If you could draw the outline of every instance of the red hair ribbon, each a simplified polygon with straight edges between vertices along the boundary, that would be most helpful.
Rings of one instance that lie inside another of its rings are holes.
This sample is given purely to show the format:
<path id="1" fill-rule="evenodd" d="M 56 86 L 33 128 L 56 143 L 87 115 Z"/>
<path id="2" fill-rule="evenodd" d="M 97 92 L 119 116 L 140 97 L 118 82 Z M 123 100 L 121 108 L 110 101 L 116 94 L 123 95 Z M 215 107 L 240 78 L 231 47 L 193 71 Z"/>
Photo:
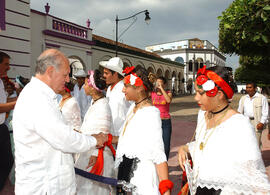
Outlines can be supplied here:
<path id="1" fill-rule="evenodd" d="M 116 152 L 115 151 L 115 150 L 112 145 L 112 135 L 110 134 L 108 134 L 108 141 L 104 143 L 104 147 L 100 148 L 98 151 L 98 155 L 97 160 L 95 164 L 90 171 L 90 173 L 97 175 L 102 175 L 103 173 L 104 162 L 104 158 L 103 153 L 105 146 L 109 147 L 114 157 L 115 157 Z"/>
<path id="2" fill-rule="evenodd" d="M 168 180 L 162 180 L 159 184 L 159 190 L 161 195 L 163 195 L 167 190 L 171 190 L 172 189 L 174 185 L 172 181 Z"/>
<path id="3" fill-rule="evenodd" d="M 225 81 L 218 75 L 214 72 L 213 71 L 209 71 L 205 74 L 207 74 L 208 78 L 214 81 L 223 91 L 226 95 L 227 95 L 228 99 L 232 99 L 234 93 L 232 89 L 228 84 L 226 81 Z"/>
<path id="4" fill-rule="evenodd" d="M 64 88 L 66 92 L 70 93 L 71 91 L 65 86 Z"/>
<path id="5" fill-rule="evenodd" d="M 147 90 L 146 86 L 143 84 L 143 82 L 140 77 L 138 77 L 136 73 L 132 73 L 130 74 L 126 76 L 125 75 L 124 82 L 125 84 L 129 84 L 135 86 L 142 86 L 146 89 L 144 90 Z"/>
<path id="6" fill-rule="evenodd" d="M 123 71 L 122 73 L 126 73 L 124 74 L 127 75 L 133 73 L 133 72 L 135 68 L 136 67 L 132 66 L 130 67 L 126 67 Z"/>
<path id="7" fill-rule="evenodd" d="M 230 87 L 226 81 L 225 81 L 218 75 L 214 72 L 209 70 L 206 70 L 206 66 L 204 66 L 204 67 L 198 70 L 197 75 L 196 81 L 198 86 L 202 87 L 205 83 L 207 83 L 209 79 L 211 80 L 222 89 L 225 94 L 227 95 L 228 99 L 232 99 L 234 93 L 231 87 Z M 215 85 L 212 89 L 206 90 L 206 95 L 210 97 L 214 97 L 217 94 L 218 90 L 216 86 Z"/>

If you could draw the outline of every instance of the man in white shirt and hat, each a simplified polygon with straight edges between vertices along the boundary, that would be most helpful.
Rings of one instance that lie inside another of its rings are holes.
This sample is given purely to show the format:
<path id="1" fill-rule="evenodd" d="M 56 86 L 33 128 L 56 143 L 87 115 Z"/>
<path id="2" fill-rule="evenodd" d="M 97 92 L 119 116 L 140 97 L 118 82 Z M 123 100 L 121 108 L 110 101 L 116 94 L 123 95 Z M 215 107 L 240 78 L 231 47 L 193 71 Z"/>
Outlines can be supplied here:
<path id="1" fill-rule="evenodd" d="M 266 128 L 268 121 L 267 121 L 269 114 L 269 108 L 267 98 L 261 94 L 258 93 L 256 89 L 257 89 L 257 86 L 255 82 L 248 82 L 246 85 L 246 90 L 248 94 L 243 96 L 240 100 L 239 103 L 238 112 L 248 117 L 249 118 L 251 123 L 254 127 L 256 134 L 259 146 L 261 146 L 261 139 L 262 131 Z"/>
<path id="2" fill-rule="evenodd" d="M 120 129 L 125 120 L 127 112 L 130 106 L 130 103 L 126 100 L 125 95 L 122 91 L 123 87 L 124 87 L 123 78 L 124 74 L 123 73 L 123 64 L 122 60 L 118 57 L 114 57 L 107 61 L 102 61 L 98 63 L 104 68 L 103 72 L 103 76 L 106 80 L 106 84 L 109 85 L 108 90 L 107 88 L 106 96 L 108 99 L 112 114 L 113 124 L 113 129 L 114 127 L 113 134 L 115 136 L 119 136 L 120 132 Z"/>
<path id="3" fill-rule="evenodd" d="M 50 49 L 43 52 L 37 59 L 36 73 L 27 86 L 22 91 L 17 101 L 14 112 L 13 119 L 13 128 L 14 132 L 16 175 L 15 191 L 16 195 L 74 195 L 76 192 L 74 165 L 72 153 L 78 153 L 87 151 L 94 147 L 101 147 L 108 138 L 103 134 L 89 136 L 83 135 L 75 131 L 65 123 L 59 108 L 56 98 L 56 94 L 64 90 L 65 82 L 69 82 L 69 73 L 70 71 L 68 59 L 59 51 L 54 49 Z"/>
<path id="4" fill-rule="evenodd" d="M 92 99 L 91 96 L 87 96 L 84 89 L 83 84 L 84 86 L 86 76 L 87 76 L 84 70 L 80 69 L 75 73 L 73 75 L 77 81 L 76 85 L 74 87 L 73 91 L 73 95 L 76 99 L 79 105 L 81 114 L 82 122 L 83 120 L 85 115 L 87 111 L 90 106 L 91 100 Z"/>

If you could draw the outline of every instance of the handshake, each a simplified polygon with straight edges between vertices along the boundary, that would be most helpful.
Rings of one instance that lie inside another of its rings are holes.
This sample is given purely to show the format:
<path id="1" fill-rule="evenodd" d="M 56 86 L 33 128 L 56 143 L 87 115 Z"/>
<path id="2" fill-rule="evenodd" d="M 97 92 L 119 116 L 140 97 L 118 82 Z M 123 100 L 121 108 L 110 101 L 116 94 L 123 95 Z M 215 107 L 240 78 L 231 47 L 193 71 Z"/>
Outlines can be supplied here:
<path id="1" fill-rule="evenodd" d="M 108 141 L 108 135 L 103 133 L 98 133 L 100 134 L 94 134 L 91 136 L 95 137 L 95 138 L 97 141 L 96 147 L 98 148 L 102 148 L 104 145 L 104 143 Z"/>

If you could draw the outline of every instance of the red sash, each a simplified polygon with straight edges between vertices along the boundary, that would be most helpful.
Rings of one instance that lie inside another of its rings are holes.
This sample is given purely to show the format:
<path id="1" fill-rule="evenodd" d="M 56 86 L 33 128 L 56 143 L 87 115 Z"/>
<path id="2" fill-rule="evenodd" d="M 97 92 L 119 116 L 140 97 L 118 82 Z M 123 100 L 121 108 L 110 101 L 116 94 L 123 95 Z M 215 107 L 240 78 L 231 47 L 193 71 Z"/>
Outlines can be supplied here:
<path id="1" fill-rule="evenodd" d="M 98 151 L 98 155 L 97 160 L 95 164 L 90 171 L 90 173 L 97 175 L 101 175 L 103 174 L 104 160 L 103 153 L 105 146 L 109 147 L 114 157 L 115 157 L 116 152 L 115 151 L 115 150 L 112 145 L 112 135 L 110 134 L 108 134 L 108 141 L 104 143 L 104 147 L 100 148 Z"/>

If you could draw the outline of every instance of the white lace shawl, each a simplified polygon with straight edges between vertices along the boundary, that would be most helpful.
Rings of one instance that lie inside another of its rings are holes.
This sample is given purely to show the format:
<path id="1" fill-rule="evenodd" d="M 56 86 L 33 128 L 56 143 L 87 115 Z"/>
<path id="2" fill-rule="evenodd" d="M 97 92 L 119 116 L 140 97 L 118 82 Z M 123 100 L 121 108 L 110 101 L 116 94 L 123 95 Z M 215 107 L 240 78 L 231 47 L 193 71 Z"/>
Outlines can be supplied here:
<path id="1" fill-rule="evenodd" d="M 69 98 L 64 104 L 61 109 L 62 115 L 67 124 L 73 127 L 74 129 L 79 130 L 81 126 L 81 118 L 80 109 L 78 104 L 75 98 L 73 97 Z"/>
<path id="2" fill-rule="evenodd" d="M 81 127 L 81 132 L 88 135 L 97 134 L 101 132 L 108 134 L 109 133 L 112 131 L 112 120 L 111 111 L 108 102 L 106 98 L 103 98 L 98 100 L 93 104 L 91 105 L 86 113 L 83 123 Z"/>
<path id="3" fill-rule="evenodd" d="M 127 116 L 129 116 L 124 123 L 121 130 L 117 148 L 115 166 L 118 167 L 122 160 L 122 156 L 124 155 L 129 158 L 133 158 L 137 157 L 141 160 L 149 160 L 156 164 L 159 164 L 166 161 L 166 157 L 164 151 L 164 146 L 162 138 L 162 134 L 160 114 L 159 110 L 153 106 L 145 107 L 137 111 L 132 119 L 128 123 L 124 135 L 123 134 L 124 127 L 126 123 L 130 118 L 133 114 L 132 112 L 134 107 L 134 103 L 130 108 Z"/>
<path id="4" fill-rule="evenodd" d="M 206 125 L 204 116 L 205 112 L 200 111 L 198 117 L 198 123 L 197 125 L 195 141 L 188 144 L 193 162 L 193 172 L 194 178 L 193 183 L 197 186 L 218 189 L 222 190 L 222 195 L 227 194 L 241 194 L 245 195 L 252 194 L 270 194 L 270 185 L 265 168 L 257 142 L 255 132 L 247 118 L 240 114 L 236 114 L 221 124 L 215 129 L 208 130 L 205 137 Z M 211 131 L 214 131 L 206 144 L 204 149 L 200 151 L 199 146 L 202 141 L 205 142 L 205 140 L 210 135 Z"/>

